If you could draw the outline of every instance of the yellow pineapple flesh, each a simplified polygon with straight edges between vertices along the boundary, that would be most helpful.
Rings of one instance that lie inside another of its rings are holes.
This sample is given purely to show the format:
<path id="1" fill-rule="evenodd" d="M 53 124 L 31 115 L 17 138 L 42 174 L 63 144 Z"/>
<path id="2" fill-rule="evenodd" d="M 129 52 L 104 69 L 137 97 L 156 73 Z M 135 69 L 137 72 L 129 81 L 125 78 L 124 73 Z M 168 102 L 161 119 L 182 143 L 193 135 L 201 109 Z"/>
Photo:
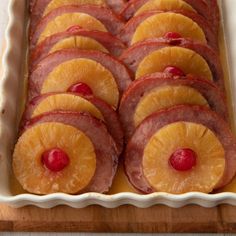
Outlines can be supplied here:
<path id="1" fill-rule="evenodd" d="M 87 50 L 94 50 L 101 51 L 105 53 L 108 53 L 108 51 L 105 47 L 95 40 L 91 38 L 80 36 L 73 36 L 75 37 L 70 37 L 62 40 L 55 44 L 50 51 L 50 53 L 64 49 L 77 48 Z"/>
<path id="2" fill-rule="evenodd" d="M 13 156 L 13 166 L 14 172 L 19 182 L 23 187 L 23 188 L 29 192 L 37 194 L 48 194 L 58 192 L 69 193 L 73 194 L 85 188 L 90 182 L 95 173 L 96 167 L 96 156 L 93 144 L 85 134 L 79 130 L 71 126 L 53 122 L 37 125 L 25 131 L 16 144 Z M 42 155 L 44 152 L 54 148 L 59 148 L 67 154 L 70 160 L 69 165 L 59 172 L 53 172 L 46 168 L 42 163 Z"/>
<path id="3" fill-rule="evenodd" d="M 197 191 L 198 192 L 210 193 L 221 179 L 224 173 L 225 167 L 225 154 L 223 146 L 213 132 L 203 125 L 189 122 L 178 122 L 167 125 L 154 134 L 146 146 L 144 151 L 143 160 L 143 172 L 150 185 L 157 191 L 178 194 Z M 185 171 L 177 171 L 169 164 L 169 160 L 172 154 L 176 151 L 185 148 L 193 150 L 197 156 L 196 165 L 191 170 Z"/>
<path id="4" fill-rule="evenodd" d="M 163 72 L 167 66 L 173 66 L 178 68 L 182 70 L 186 74 L 192 74 L 204 78 L 208 80 L 213 80 L 212 73 L 207 63 L 204 58 L 192 50 L 180 47 L 167 47 L 160 49 L 153 52 L 144 58 L 138 66 L 136 73 L 136 79 L 137 79 L 143 76 L 157 72 Z"/>
<path id="5" fill-rule="evenodd" d="M 47 6 L 43 14 L 43 16 L 47 15 L 49 13 L 53 10 L 63 6 L 70 5 L 81 5 L 90 4 L 97 5 L 106 6 L 106 4 L 104 0 L 52 0 Z"/>
<path id="6" fill-rule="evenodd" d="M 174 13 L 158 13 L 152 16 L 151 16 L 146 19 L 137 27 L 135 32 L 132 38 L 131 44 L 132 44 L 151 38 L 163 37 L 167 32 L 174 32 L 179 33 L 182 37 L 187 38 L 198 41 L 203 43 L 207 43 L 205 35 L 203 31 L 197 23 L 196 23 L 191 19 L 187 17 L 180 14 Z"/>
<path id="7" fill-rule="evenodd" d="M 40 102 L 36 107 L 32 115 L 32 118 L 41 114 L 55 110 L 66 110 L 78 112 L 87 112 L 94 116 L 95 117 L 101 120 L 104 120 L 103 116 L 99 110 L 90 102 L 82 97 L 70 94 L 55 94 L 57 95 L 52 95 L 47 97 Z"/>
<path id="8" fill-rule="evenodd" d="M 185 104 L 194 105 L 209 106 L 207 100 L 196 90 L 190 87 L 184 86 L 164 86 L 153 90 L 143 97 L 142 98 L 138 104 L 135 110 L 134 117 L 134 123 L 136 128 L 146 117 L 159 110 L 173 106 L 178 105 Z"/>
<path id="9" fill-rule="evenodd" d="M 65 31 L 69 28 L 75 25 L 76 25 L 88 30 L 96 30 L 100 31 L 107 32 L 107 30 L 105 26 L 99 21 L 95 18 L 87 14 L 83 13 L 65 13 L 63 14 L 58 16 L 49 22 L 41 34 L 39 38 L 37 43 L 38 43 L 42 42 L 45 38 L 57 33 Z"/>
<path id="10" fill-rule="evenodd" d="M 108 193 L 109 195 L 121 193 L 128 192 L 134 193 L 138 193 L 138 191 L 132 186 L 128 180 L 127 176 L 126 176 L 122 161 L 120 161 L 119 164 L 117 171 L 115 176 L 111 187 Z"/>
<path id="11" fill-rule="evenodd" d="M 41 90 L 41 94 L 53 92 L 65 92 L 73 85 L 80 82 L 84 83 L 89 86 L 92 90 L 94 95 L 95 96 L 105 101 L 113 107 L 117 108 L 119 100 L 119 92 L 118 87 L 114 78 L 110 71 L 105 68 L 100 64 L 92 60 L 88 59 L 74 59 L 63 63 L 56 67 L 47 77 L 44 82 Z"/>
<path id="12" fill-rule="evenodd" d="M 196 12 L 192 7 L 192 6 L 188 4 L 184 1 L 180 0 L 150 0 L 141 7 L 139 9 L 135 14 L 135 16 L 143 13 L 148 11 L 155 10 L 169 11 L 174 10 L 184 10 Z"/>

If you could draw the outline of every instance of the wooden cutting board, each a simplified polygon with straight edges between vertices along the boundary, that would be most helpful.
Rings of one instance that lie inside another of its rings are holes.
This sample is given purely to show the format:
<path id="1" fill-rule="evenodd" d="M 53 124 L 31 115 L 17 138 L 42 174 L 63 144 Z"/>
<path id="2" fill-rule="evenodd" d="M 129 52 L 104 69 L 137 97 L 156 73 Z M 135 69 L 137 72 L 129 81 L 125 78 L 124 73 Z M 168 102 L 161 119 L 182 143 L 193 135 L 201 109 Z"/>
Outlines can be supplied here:
<path id="1" fill-rule="evenodd" d="M 72 232 L 70 231 L 84 232 L 146 232 L 150 233 L 157 232 L 165 233 L 170 232 L 194 232 L 198 233 L 202 232 L 215 233 L 236 233 L 236 207 L 226 205 L 208 209 L 196 206 L 188 206 L 178 209 L 174 209 L 163 206 L 157 206 L 146 209 L 140 209 L 130 206 L 124 206 L 114 209 L 107 209 L 97 206 L 93 206 L 82 209 L 73 209 L 69 207 L 63 206 L 56 207 L 52 209 L 40 209 L 36 207 L 26 207 L 18 209 L 14 209 L 0 204 L 0 231 L 37 231 L 50 232 L 54 231 L 61 232 Z"/>

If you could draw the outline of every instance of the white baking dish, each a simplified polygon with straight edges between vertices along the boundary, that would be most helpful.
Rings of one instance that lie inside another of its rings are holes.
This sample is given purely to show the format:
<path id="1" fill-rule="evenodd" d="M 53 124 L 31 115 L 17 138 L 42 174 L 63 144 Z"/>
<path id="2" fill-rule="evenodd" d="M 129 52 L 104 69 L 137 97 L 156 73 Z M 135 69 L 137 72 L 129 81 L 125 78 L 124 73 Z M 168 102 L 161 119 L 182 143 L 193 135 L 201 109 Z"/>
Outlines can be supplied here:
<path id="1" fill-rule="evenodd" d="M 19 101 L 21 100 L 24 89 L 24 65 L 26 50 L 24 46 L 26 41 L 26 31 L 27 21 L 26 0 L 9 0 L 9 13 L 10 19 L 6 34 L 7 46 L 3 60 L 4 74 L 1 83 L 0 128 L 0 202 L 8 204 L 15 207 L 19 207 L 27 205 L 34 205 L 45 208 L 49 208 L 54 206 L 63 204 L 77 208 L 81 208 L 93 204 L 98 204 L 110 208 L 125 204 L 129 204 L 144 208 L 157 204 L 164 204 L 173 207 L 180 207 L 189 204 L 197 204 L 206 207 L 212 207 L 224 203 L 236 205 L 236 193 L 223 193 L 211 195 L 210 194 L 194 193 L 194 192 L 181 195 L 173 195 L 165 193 L 155 193 L 148 195 L 142 195 L 131 193 L 121 193 L 114 195 L 106 195 L 94 193 L 90 193 L 74 196 L 59 193 L 45 196 L 40 196 L 29 194 L 12 195 L 10 184 L 10 178 L 12 174 L 11 167 L 11 155 L 17 133 L 17 114 L 19 114 L 20 108 Z M 236 0 L 231 0 L 223 1 L 219 1 L 222 11 L 222 22 L 225 33 L 229 66 L 230 78 L 229 84 L 231 96 L 231 100 L 236 104 L 236 63 L 236 34 L 236 17 L 235 13 L 236 9 Z M 232 106 L 234 126 L 236 126 L 236 110 L 234 105 Z"/>

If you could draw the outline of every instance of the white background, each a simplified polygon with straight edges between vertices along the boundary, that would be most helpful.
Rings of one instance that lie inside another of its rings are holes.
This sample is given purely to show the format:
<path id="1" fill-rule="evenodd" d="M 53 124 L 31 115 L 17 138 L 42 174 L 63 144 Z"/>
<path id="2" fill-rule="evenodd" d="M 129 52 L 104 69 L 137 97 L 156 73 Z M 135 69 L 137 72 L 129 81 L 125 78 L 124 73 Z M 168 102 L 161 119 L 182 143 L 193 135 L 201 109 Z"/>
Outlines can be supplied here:
<path id="1" fill-rule="evenodd" d="M 7 8 L 9 0 L 0 0 L 0 42 L 1 48 L 2 50 L 2 45 L 6 26 L 7 26 L 8 18 L 7 12 Z"/>

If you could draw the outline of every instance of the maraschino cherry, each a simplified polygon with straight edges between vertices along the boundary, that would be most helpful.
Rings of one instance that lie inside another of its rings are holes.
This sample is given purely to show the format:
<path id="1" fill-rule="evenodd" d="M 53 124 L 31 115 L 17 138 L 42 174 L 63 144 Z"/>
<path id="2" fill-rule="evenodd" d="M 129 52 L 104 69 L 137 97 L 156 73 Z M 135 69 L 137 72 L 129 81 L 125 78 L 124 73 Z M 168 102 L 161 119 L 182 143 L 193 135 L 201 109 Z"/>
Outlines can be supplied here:
<path id="1" fill-rule="evenodd" d="M 84 96 L 88 96 L 93 94 L 93 92 L 89 86 L 86 84 L 81 82 L 76 84 L 75 84 L 71 86 L 68 90 L 68 92 L 71 92 L 80 94 Z"/>
<path id="2" fill-rule="evenodd" d="M 192 169 L 196 164 L 197 155 L 196 154 L 193 150 L 186 148 L 184 149 L 180 149 L 174 152 L 171 156 L 169 160 L 170 165 L 176 170 L 179 171 L 187 171 Z"/>
<path id="3" fill-rule="evenodd" d="M 180 34 L 176 32 L 167 32 L 164 36 L 164 38 L 171 39 L 177 39 L 182 38 L 181 34 Z"/>
<path id="4" fill-rule="evenodd" d="M 74 26 L 69 27 L 66 31 L 70 33 L 75 33 L 82 29 L 82 27 L 78 25 L 74 25 Z"/>
<path id="5" fill-rule="evenodd" d="M 49 150 L 43 153 L 42 158 L 42 162 L 46 168 L 53 172 L 57 172 L 62 171 L 67 165 L 68 167 L 69 162 L 69 158 L 67 154 L 62 150 L 58 148 L 54 148 L 54 149 Z"/>
<path id="6" fill-rule="evenodd" d="M 165 73 L 169 73 L 175 76 L 185 76 L 185 74 L 180 68 L 173 66 L 167 66 L 164 70 L 163 72 Z"/>

